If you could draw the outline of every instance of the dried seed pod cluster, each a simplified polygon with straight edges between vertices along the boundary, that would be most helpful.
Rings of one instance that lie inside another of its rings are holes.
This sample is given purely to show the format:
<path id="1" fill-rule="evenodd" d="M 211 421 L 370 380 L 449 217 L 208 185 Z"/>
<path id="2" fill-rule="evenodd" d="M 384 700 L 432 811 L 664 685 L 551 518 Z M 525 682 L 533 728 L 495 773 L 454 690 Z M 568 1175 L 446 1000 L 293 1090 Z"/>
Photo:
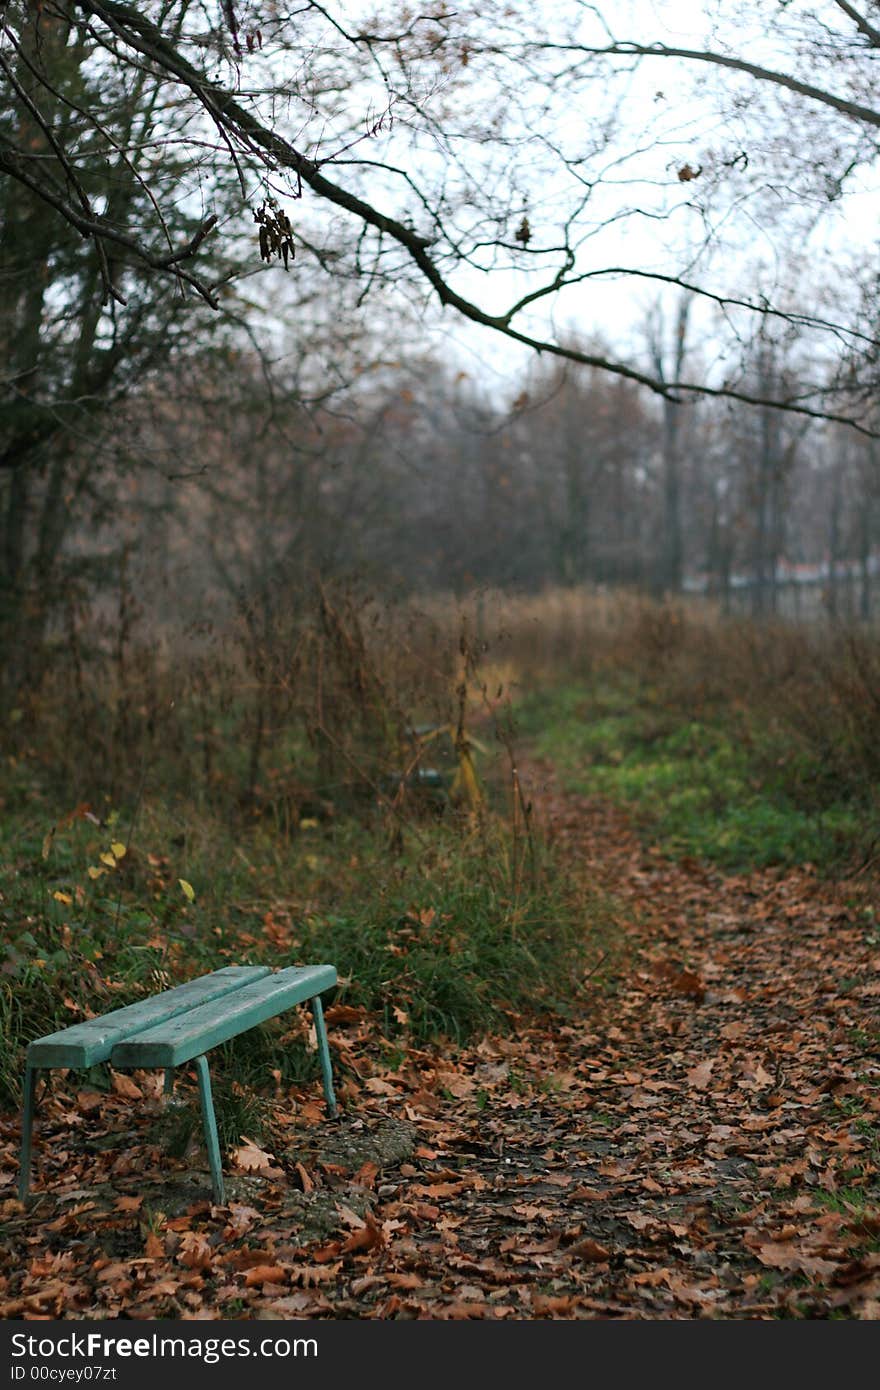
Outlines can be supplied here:
<path id="1" fill-rule="evenodd" d="M 261 260 L 270 262 L 275 255 L 283 261 L 285 269 L 289 268 L 287 262 L 295 257 L 295 249 L 292 237 L 292 226 L 285 212 L 271 199 L 266 199 L 254 212 L 254 219 L 259 225 L 259 243 Z"/>

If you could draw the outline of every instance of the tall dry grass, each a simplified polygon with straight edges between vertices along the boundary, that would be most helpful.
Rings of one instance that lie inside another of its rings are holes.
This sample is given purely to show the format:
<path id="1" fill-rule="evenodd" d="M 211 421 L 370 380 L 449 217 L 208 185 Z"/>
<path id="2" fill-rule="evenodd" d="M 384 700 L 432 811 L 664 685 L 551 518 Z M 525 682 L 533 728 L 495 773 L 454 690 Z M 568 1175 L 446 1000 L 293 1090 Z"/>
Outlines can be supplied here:
<path id="1" fill-rule="evenodd" d="M 245 809 L 284 803 L 295 818 L 317 795 L 333 799 L 375 787 L 407 758 L 413 726 L 480 722 L 520 693 L 548 683 L 617 681 L 673 718 L 748 718 L 800 750 L 817 775 L 856 795 L 871 797 L 880 771 L 880 635 L 872 628 L 771 624 L 724 616 L 708 602 L 655 601 L 633 593 L 559 589 L 528 596 L 486 590 L 459 600 L 451 596 L 392 603 L 370 596 L 325 589 L 295 598 L 271 627 L 239 619 L 218 633 L 151 633 L 129 622 L 123 630 L 99 630 L 86 620 L 67 627 L 39 688 L 22 694 L 0 733 L 6 769 L 0 795 L 28 795 L 35 778 L 76 800 L 102 795 L 118 802 L 133 798 L 146 780 L 154 791 Z"/>

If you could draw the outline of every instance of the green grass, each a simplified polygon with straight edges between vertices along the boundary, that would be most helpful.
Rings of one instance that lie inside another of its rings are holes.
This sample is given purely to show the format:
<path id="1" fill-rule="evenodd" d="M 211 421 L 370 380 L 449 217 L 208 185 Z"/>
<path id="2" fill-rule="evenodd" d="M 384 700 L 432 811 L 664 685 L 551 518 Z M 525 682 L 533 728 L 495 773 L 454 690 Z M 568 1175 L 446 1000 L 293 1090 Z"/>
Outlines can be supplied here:
<path id="1" fill-rule="evenodd" d="M 680 714 L 656 701 L 650 691 L 622 679 L 588 688 L 568 686 L 531 693 L 519 708 L 520 730 L 532 739 L 536 752 L 556 764 L 568 789 L 605 796 L 629 808 L 646 836 L 672 857 L 699 857 L 732 871 L 809 862 L 825 870 L 837 866 L 858 846 L 864 831 L 864 808 L 836 796 L 824 781 L 821 767 L 811 765 L 802 750 L 781 741 L 777 731 L 754 725 L 741 710 L 711 711 L 701 720 Z"/>
<path id="2" fill-rule="evenodd" d="M 407 1045 L 441 1037 L 456 1043 L 486 1029 L 505 1029 L 513 1014 L 535 1008 L 568 1009 L 586 960 L 593 964 L 610 919 L 603 900 L 578 901 L 559 868 L 539 845 L 528 858 L 496 816 L 472 822 L 449 815 L 402 829 L 376 811 L 359 818 L 330 816 L 287 838 L 260 824 L 244 827 L 185 808 L 153 802 L 140 807 L 126 855 L 117 851 L 129 838 L 130 818 L 108 812 L 102 825 L 76 818 L 46 840 L 54 816 L 33 806 L 26 820 L 9 816 L 0 825 L 0 1095 L 6 1105 L 18 1105 L 24 1049 L 29 1040 L 77 1021 L 83 1009 L 101 1014 L 193 976 L 231 963 L 287 964 L 329 961 L 340 971 L 339 999 L 365 1008 L 385 1038 Z M 225 1078 L 258 1090 L 274 1086 L 273 1071 L 287 1084 L 316 1079 L 315 1056 L 290 1037 L 290 1014 L 218 1051 L 216 1065 L 221 1096 Z M 195 891 L 190 901 L 180 879 Z"/>

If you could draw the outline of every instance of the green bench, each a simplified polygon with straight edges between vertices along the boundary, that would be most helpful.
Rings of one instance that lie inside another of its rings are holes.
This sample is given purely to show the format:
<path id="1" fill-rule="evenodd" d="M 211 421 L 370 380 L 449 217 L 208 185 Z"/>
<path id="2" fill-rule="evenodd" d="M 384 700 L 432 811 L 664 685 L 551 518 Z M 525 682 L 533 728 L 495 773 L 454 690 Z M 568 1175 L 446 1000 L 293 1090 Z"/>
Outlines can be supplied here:
<path id="1" fill-rule="evenodd" d="M 331 1115 L 337 1113 L 321 995 L 337 985 L 336 968 L 325 964 L 272 971 L 266 966 L 229 966 L 137 1003 L 30 1042 L 26 1058 L 19 1191 L 22 1202 L 29 1190 L 35 1090 L 40 1071 L 61 1068 L 80 1069 L 107 1062 L 116 1069 L 165 1069 L 165 1093 L 173 1088 L 174 1067 L 191 1062 L 195 1063 L 203 1114 L 203 1123 L 215 1202 L 221 1206 L 225 1199 L 219 1144 L 206 1053 L 215 1047 L 305 1001 L 311 1001 L 325 1098 Z"/>

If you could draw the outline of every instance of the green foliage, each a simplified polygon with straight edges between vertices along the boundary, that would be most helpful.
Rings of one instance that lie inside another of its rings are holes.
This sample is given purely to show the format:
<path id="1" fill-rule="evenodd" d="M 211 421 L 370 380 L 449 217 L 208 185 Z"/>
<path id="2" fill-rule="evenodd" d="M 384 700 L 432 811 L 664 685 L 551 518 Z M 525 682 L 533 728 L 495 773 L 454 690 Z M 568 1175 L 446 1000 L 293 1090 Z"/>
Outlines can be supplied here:
<path id="1" fill-rule="evenodd" d="M 524 700 L 521 715 L 523 729 L 534 734 L 538 753 L 556 762 L 571 789 L 604 795 L 630 807 L 645 833 L 673 856 L 694 855 L 731 870 L 808 861 L 829 870 L 850 855 L 864 833 L 865 809 L 852 794 L 833 794 L 814 755 L 748 710 L 711 711 L 699 720 L 659 702 L 655 689 L 608 677 L 590 686 L 543 689 Z"/>
<path id="2" fill-rule="evenodd" d="M 539 847 L 517 849 L 503 823 L 488 813 L 398 829 L 389 848 L 389 822 L 381 813 L 308 822 L 287 842 L 259 823 L 246 831 L 192 811 L 188 817 L 150 802 L 141 806 L 125 854 L 114 855 L 129 839 L 130 820 L 111 814 L 102 825 L 80 817 L 55 830 L 47 849 L 47 819 L 0 823 L 0 1096 L 17 1106 L 24 1050 L 29 1040 L 75 1022 L 87 1012 L 104 1013 L 194 975 L 232 963 L 265 963 L 275 966 L 327 960 L 340 970 L 340 998 L 368 1009 L 385 1034 L 405 1047 L 439 1035 L 458 1041 L 486 1028 L 504 1028 L 512 1013 L 535 1007 L 566 1009 L 576 989 L 585 955 L 593 962 L 609 917 L 600 898 L 579 909 L 563 876 Z M 317 1080 L 317 1059 L 306 1047 L 303 1019 L 286 1016 L 219 1049 L 211 1065 L 217 1076 L 220 1126 L 236 1141 L 243 1093 Z M 181 880 L 194 888 L 192 899 L 181 888 Z"/>
<path id="3" fill-rule="evenodd" d="M 436 828 L 427 847 L 419 847 L 378 885 L 376 896 L 366 902 L 353 899 L 346 911 L 307 919 L 304 934 L 310 957 L 342 961 L 351 981 L 345 996 L 383 1014 L 385 1033 L 404 1030 L 417 1041 L 442 1033 L 458 1041 L 479 1030 L 504 1026 L 506 1014 L 539 1005 L 565 1010 L 576 988 L 579 962 L 607 927 L 608 910 L 598 899 L 587 905 L 588 938 L 563 878 L 547 866 L 518 891 L 512 884 L 508 844 L 489 824 L 462 842 L 454 830 Z M 406 1014 L 405 1022 L 395 1021 L 397 1010 Z"/>

